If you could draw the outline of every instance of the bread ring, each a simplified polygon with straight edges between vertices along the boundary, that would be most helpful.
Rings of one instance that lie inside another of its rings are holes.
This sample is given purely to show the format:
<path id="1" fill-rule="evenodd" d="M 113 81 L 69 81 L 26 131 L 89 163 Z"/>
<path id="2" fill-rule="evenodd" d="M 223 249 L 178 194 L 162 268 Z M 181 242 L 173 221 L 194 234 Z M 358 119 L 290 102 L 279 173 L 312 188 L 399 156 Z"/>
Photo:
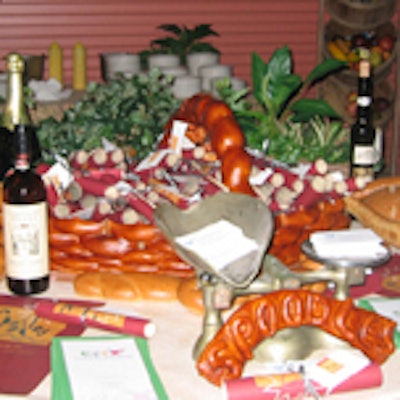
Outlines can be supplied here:
<path id="1" fill-rule="evenodd" d="M 83 236 L 81 241 L 84 247 L 96 255 L 110 257 L 119 257 L 127 253 L 132 250 L 132 246 L 130 242 L 126 239 L 122 237 L 112 237 L 105 235 L 97 235 L 95 236 Z"/>
<path id="2" fill-rule="evenodd" d="M 147 243 L 153 241 L 158 240 L 163 237 L 161 230 L 156 226 L 152 224 L 138 223 L 131 225 L 127 225 L 115 222 L 110 220 L 109 223 L 109 232 L 115 236 L 122 237 L 129 241 L 133 242 L 137 242 L 142 241 Z"/>
<path id="3" fill-rule="evenodd" d="M 105 220 L 101 221 L 97 221 L 85 220 L 76 218 L 72 219 L 62 219 L 52 218 L 52 226 L 56 229 L 62 232 L 71 233 L 79 236 L 86 234 L 102 234 L 106 233 L 107 227 Z"/>
<path id="4" fill-rule="evenodd" d="M 198 359 L 197 366 L 199 373 L 215 385 L 220 385 L 226 380 L 239 378 L 242 373 L 244 363 L 253 357 L 253 349 L 265 338 L 273 336 L 278 331 L 285 328 L 294 328 L 304 325 L 314 326 L 346 341 L 363 352 L 374 362 L 383 363 L 395 349 L 393 334 L 396 327 L 395 322 L 374 312 L 355 307 L 350 299 L 342 301 L 327 297 L 321 294 L 302 290 L 282 290 L 267 294 L 246 303 L 235 312 L 231 316 L 208 344 Z"/>

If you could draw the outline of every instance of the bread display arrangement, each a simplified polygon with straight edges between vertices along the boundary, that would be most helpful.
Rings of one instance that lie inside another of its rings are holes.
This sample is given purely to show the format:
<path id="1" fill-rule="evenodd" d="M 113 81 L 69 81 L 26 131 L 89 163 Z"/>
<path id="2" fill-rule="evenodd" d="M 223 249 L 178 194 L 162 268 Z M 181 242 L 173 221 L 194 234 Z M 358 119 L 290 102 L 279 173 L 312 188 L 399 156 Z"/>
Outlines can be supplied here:
<path id="1" fill-rule="evenodd" d="M 379 178 L 369 184 L 362 190 L 357 191 L 344 198 L 346 210 L 356 218 L 363 225 L 373 230 L 389 244 L 400 249 L 400 176 L 392 176 Z"/>
<path id="2" fill-rule="evenodd" d="M 381 216 L 379 207 L 362 198 L 362 194 L 373 196 L 376 190 L 384 191 L 384 185 L 376 183 L 365 186 L 364 182 L 329 172 L 324 159 L 296 168 L 290 168 L 247 149 L 243 134 L 228 105 L 206 94 L 198 94 L 186 100 L 169 121 L 158 149 L 146 159 L 137 164 L 128 163 L 119 149 L 97 149 L 89 153 L 78 151 L 68 157 L 72 179 L 67 186 L 61 185 L 51 166 L 40 165 L 38 169 L 46 185 L 50 208 L 49 233 L 51 269 L 72 277 L 75 292 L 82 297 L 128 301 L 178 301 L 191 312 L 202 315 L 204 310 L 195 267 L 179 257 L 171 244 L 153 221 L 153 211 L 161 202 L 169 202 L 182 209 L 192 207 L 203 199 L 220 191 L 242 193 L 260 198 L 274 214 L 274 234 L 267 252 L 294 270 L 320 267 L 304 257 L 300 245 L 315 231 L 347 228 L 350 224 L 349 212 L 374 229 L 381 224 L 381 219 L 388 221 L 378 233 L 395 244 L 394 237 L 400 233 L 390 220 L 392 214 Z M 252 350 L 263 338 L 272 336 L 280 329 L 305 325 L 313 325 L 347 341 L 377 362 L 383 362 L 394 349 L 392 338 L 394 323 L 374 313 L 354 307 L 351 300 L 338 301 L 318 293 L 320 286 L 307 285 L 308 289 L 276 291 L 265 295 L 240 299 L 235 304 L 238 308 L 208 345 L 197 364 L 199 373 L 212 383 L 219 385 L 225 379 L 240 377 L 244 363 L 252 357 Z M 178 135 L 176 120 L 185 124 L 184 134 L 178 125 Z M 360 206 L 353 208 L 354 201 L 370 208 L 366 211 Z M 389 196 L 393 188 L 388 187 L 382 197 Z M 273 316 L 261 322 L 260 315 Z"/>
<path id="3" fill-rule="evenodd" d="M 317 160 L 297 170 L 278 164 L 262 155 L 253 153 L 246 147 L 245 138 L 229 107 L 223 102 L 207 94 L 198 94 L 186 100 L 169 121 L 158 149 L 146 159 L 137 164 L 127 162 L 121 149 L 96 149 L 89 153 L 78 151 L 69 156 L 70 169 L 72 173 L 72 182 L 61 189 L 52 175 L 52 168 L 42 165 L 38 167 L 47 185 L 49 203 L 51 208 L 50 238 L 52 269 L 75 274 L 89 271 L 146 272 L 183 277 L 190 277 L 194 275 L 193 267 L 179 259 L 153 222 L 152 213 L 159 202 L 171 202 L 179 208 L 190 207 L 203 199 L 220 191 L 244 193 L 261 198 L 275 215 L 275 233 L 269 251 L 287 265 L 297 263 L 301 254 L 300 245 L 313 231 L 324 229 L 342 229 L 349 226 L 350 220 L 344 209 L 343 194 L 360 187 L 360 182 L 329 172 L 325 160 Z M 176 120 L 186 124 L 184 135 L 180 132 L 176 133 Z M 186 140 L 190 140 L 190 146 L 178 146 Z"/>

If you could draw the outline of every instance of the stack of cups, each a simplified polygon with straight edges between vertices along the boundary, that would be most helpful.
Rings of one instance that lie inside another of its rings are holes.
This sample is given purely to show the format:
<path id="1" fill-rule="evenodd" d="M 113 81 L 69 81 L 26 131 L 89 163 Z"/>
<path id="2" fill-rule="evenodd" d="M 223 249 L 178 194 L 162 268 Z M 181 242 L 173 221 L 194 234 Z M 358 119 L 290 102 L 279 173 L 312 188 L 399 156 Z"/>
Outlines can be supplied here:
<path id="1" fill-rule="evenodd" d="M 188 55 L 186 61 L 188 69 L 190 74 L 194 76 L 200 76 L 200 68 L 204 66 L 212 65 L 216 65 L 220 63 L 220 58 L 218 53 L 208 52 L 201 52 L 197 53 L 193 53 Z"/>
<path id="2" fill-rule="evenodd" d="M 162 70 L 165 68 L 172 68 L 179 67 L 180 65 L 180 61 L 178 56 L 174 54 L 151 54 L 148 58 L 148 62 L 149 70 L 156 68 L 160 68 L 158 69 Z"/>
<path id="3" fill-rule="evenodd" d="M 158 68 L 166 75 L 173 76 L 172 91 L 175 97 L 181 100 L 189 98 L 202 91 L 211 93 L 217 97 L 218 95 L 215 85 L 218 80 L 225 78 L 229 78 L 233 89 L 237 90 L 245 87 L 245 81 L 233 77 L 233 70 L 231 66 L 220 64 L 220 54 L 212 52 L 199 52 L 190 54 L 186 58 L 186 66 L 181 65 L 178 55 L 168 54 L 156 54 L 150 55 L 148 61 L 150 70 L 154 68 Z"/>
<path id="4" fill-rule="evenodd" d="M 228 78 L 232 78 L 232 67 L 228 65 L 218 64 L 216 65 L 207 65 L 200 68 L 199 72 L 201 79 L 201 86 L 203 91 L 211 92 L 213 88 L 213 82 L 217 79 Z"/>

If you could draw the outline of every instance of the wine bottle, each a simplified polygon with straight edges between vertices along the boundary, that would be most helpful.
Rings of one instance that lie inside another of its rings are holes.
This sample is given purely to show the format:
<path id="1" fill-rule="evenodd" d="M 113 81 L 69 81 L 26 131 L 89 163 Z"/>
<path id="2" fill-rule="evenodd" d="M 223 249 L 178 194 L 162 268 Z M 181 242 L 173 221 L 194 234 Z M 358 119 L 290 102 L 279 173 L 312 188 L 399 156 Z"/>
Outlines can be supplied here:
<path id="1" fill-rule="evenodd" d="M 12 135 L 16 125 L 23 125 L 28 129 L 32 131 L 32 162 L 36 162 L 40 157 L 40 148 L 37 136 L 24 101 L 23 75 L 25 67 L 25 62 L 22 56 L 17 53 L 9 53 L 6 60 L 7 80 L 7 87 L 6 102 L 4 107 L 2 123 L 0 129 L 0 180 L 3 180 L 5 174 L 12 165 L 13 162 L 10 150 L 12 146 Z"/>
<path id="2" fill-rule="evenodd" d="M 357 120 L 353 125 L 351 131 L 351 139 L 350 168 L 352 177 L 363 177 L 369 180 L 374 180 L 374 167 L 376 163 L 375 134 L 375 130 L 372 119 L 373 85 L 373 81 L 371 75 L 371 68 L 368 60 L 361 60 L 359 64 L 358 90 L 357 103 Z"/>
<path id="3" fill-rule="evenodd" d="M 8 287 L 14 293 L 20 295 L 29 295 L 45 291 L 49 285 L 49 261 L 48 208 L 45 187 L 41 178 L 31 166 L 31 154 L 32 132 L 23 125 L 17 125 L 13 134 L 14 166 L 5 176 L 3 184 L 3 224 L 5 259 L 5 267 Z"/>

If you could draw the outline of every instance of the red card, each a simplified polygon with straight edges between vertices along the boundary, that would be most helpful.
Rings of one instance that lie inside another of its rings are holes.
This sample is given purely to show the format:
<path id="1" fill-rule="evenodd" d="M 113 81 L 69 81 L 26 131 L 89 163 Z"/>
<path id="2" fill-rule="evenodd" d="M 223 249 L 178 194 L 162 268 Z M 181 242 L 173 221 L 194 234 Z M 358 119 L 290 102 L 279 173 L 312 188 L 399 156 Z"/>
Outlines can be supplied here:
<path id="1" fill-rule="evenodd" d="M 35 389 L 50 370 L 50 349 L 51 339 L 55 336 L 79 336 L 85 330 L 83 326 L 66 324 L 37 317 L 32 307 L 40 299 L 11 296 L 0 296 L 0 393 L 19 395 L 26 395 Z M 89 305 L 98 305 L 102 303 L 85 302 Z"/>

